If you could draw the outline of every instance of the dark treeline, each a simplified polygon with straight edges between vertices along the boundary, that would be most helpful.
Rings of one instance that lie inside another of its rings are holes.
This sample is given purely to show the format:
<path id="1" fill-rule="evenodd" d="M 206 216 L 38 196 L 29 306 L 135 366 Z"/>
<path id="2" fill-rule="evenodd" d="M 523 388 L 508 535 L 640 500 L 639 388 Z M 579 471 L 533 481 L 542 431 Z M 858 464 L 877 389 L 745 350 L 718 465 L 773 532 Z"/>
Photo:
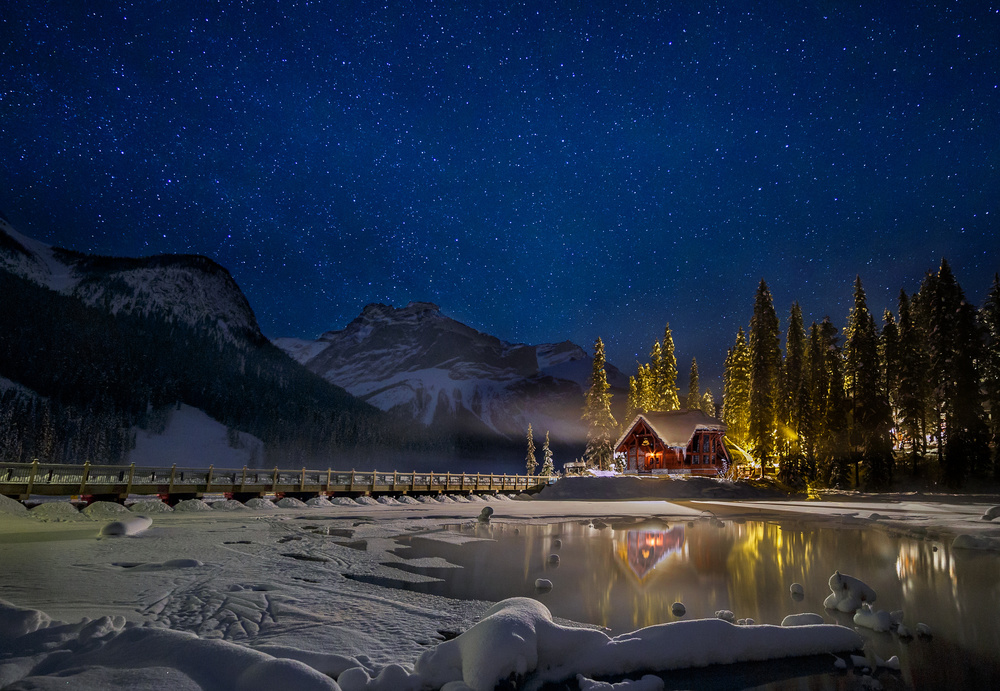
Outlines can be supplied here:
<path id="1" fill-rule="evenodd" d="M 791 305 L 782 352 L 779 324 L 767 284 L 761 280 L 748 332 L 741 328 L 726 360 L 723 416 L 728 426 L 728 437 L 747 450 L 760 463 L 777 465 L 780 479 L 799 488 L 809 483 L 833 487 L 888 488 L 901 470 L 958 488 L 968 480 L 1000 479 L 1000 280 L 996 276 L 986 301 L 979 309 L 969 302 L 945 260 L 937 272 L 928 272 L 916 293 L 900 292 L 897 312 L 886 311 L 879 326 L 868 308 L 860 277 L 855 282 L 854 303 L 842 332 L 827 318 L 806 328 L 798 302 Z"/>
<path id="2" fill-rule="evenodd" d="M 264 338 L 221 338 L 214 324 L 188 326 L 151 315 L 110 313 L 0 270 L 0 375 L 21 385 L 0 389 L 0 457 L 14 461 L 81 462 L 111 463 L 123 461 L 134 444 L 131 430 L 156 418 L 165 407 L 185 403 L 202 410 L 228 427 L 252 434 L 265 442 L 265 465 L 325 464 L 346 449 L 391 447 L 416 452 L 455 452 L 476 444 L 459 434 L 431 436 L 427 431 L 376 410 L 303 368 Z"/>

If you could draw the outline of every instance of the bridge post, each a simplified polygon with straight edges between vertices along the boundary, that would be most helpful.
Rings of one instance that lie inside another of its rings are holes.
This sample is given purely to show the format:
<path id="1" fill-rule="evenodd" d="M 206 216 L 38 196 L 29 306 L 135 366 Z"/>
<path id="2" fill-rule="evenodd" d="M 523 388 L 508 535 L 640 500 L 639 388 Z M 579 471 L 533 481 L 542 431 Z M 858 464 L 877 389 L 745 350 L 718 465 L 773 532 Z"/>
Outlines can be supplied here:
<path id="1" fill-rule="evenodd" d="M 349 491 L 352 492 L 354 491 L 355 481 L 355 475 L 356 471 L 352 468 L 350 480 Z"/>
<path id="2" fill-rule="evenodd" d="M 330 468 L 328 468 L 327 473 L 326 490 L 326 494 L 329 495 L 330 494 L 331 476 L 332 472 Z"/>
<path id="3" fill-rule="evenodd" d="M 240 492 L 243 494 L 245 485 L 247 468 L 246 466 L 243 466 L 241 479 L 240 486 Z"/>
<path id="4" fill-rule="evenodd" d="M 411 492 L 415 491 L 416 485 L 416 472 L 414 469 L 411 473 L 411 486 L 410 490 Z"/>
<path id="5" fill-rule="evenodd" d="M 300 487 L 299 491 L 304 493 L 306 470 L 304 466 L 301 471 L 300 482 Z"/>
<path id="6" fill-rule="evenodd" d="M 82 496 L 86 494 L 85 489 L 90 469 L 90 463 L 91 462 L 87 461 L 84 463 L 84 467 L 81 479 L 81 483 L 78 492 L 79 495 Z"/>
<path id="7" fill-rule="evenodd" d="M 432 470 L 429 474 L 428 481 L 428 490 L 431 491 L 433 490 L 433 476 L 434 474 Z"/>
<path id="8" fill-rule="evenodd" d="M 272 492 L 277 492 L 277 489 L 279 473 L 278 467 L 276 466 L 273 471 L 272 488 Z"/>
<path id="9" fill-rule="evenodd" d="M 32 461 L 32 467 L 27 487 L 23 498 L 26 499 L 29 497 L 32 491 L 36 474 L 38 469 L 38 460 L 37 458 Z"/>
<path id="10" fill-rule="evenodd" d="M 210 464 L 207 475 L 206 480 L 206 487 L 205 492 L 210 494 L 211 488 L 211 484 L 214 470 L 214 466 Z"/>
<path id="11" fill-rule="evenodd" d="M 173 492 L 174 485 L 175 481 L 176 468 L 176 464 L 172 465 L 169 482 L 168 489 L 168 494 Z"/>
<path id="12" fill-rule="evenodd" d="M 130 466 L 127 484 L 124 498 L 127 498 L 131 492 L 131 488 L 132 488 L 135 470 L 135 465 L 133 462 Z"/>

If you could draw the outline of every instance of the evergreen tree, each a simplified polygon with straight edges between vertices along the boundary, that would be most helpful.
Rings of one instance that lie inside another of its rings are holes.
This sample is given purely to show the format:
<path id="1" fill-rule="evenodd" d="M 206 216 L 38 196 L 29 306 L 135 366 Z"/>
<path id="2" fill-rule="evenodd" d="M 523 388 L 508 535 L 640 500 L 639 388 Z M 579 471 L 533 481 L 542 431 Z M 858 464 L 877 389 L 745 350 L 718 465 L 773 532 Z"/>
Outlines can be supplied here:
<path id="1" fill-rule="evenodd" d="M 714 399 L 710 389 L 706 389 L 706 391 L 701 398 L 700 405 L 700 409 L 707 414 L 714 417 L 716 415 Z"/>
<path id="2" fill-rule="evenodd" d="M 900 397 L 899 382 L 900 361 L 899 354 L 899 329 L 895 317 L 887 308 L 883 315 L 883 327 L 879 339 L 879 357 L 882 365 L 881 378 L 881 386 L 885 390 L 890 407 L 893 430 L 898 430 L 900 425 L 899 410 L 899 401 Z M 894 449 L 898 441 L 898 435 L 894 433 L 893 444 Z"/>
<path id="3" fill-rule="evenodd" d="M 549 433 L 547 430 L 542 452 L 543 462 L 541 471 L 541 475 L 546 476 L 551 476 L 555 475 L 555 470 L 554 465 L 553 454 L 550 447 L 550 442 Z"/>
<path id="4" fill-rule="evenodd" d="M 647 370 L 647 375 L 646 382 L 648 386 L 648 392 L 647 411 L 657 411 L 662 410 L 661 405 L 661 397 L 660 393 L 663 385 L 663 362 L 662 347 L 660 341 L 655 341 L 650 352 L 649 361 L 646 366 Z"/>
<path id="5" fill-rule="evenodd" d="M 527 475 L 534 475 L 538 464 L 535 457 L 535 445 L 533 439 L 533 431 L 530 422 L 527 429 L 527 443 L 526 464 L 525 466 Z"/>
<path id="6" fill-rule="evenodd" d="M 692 358 L 692 362 L 689 377 L 689 386 L 685 404 L 685 408 L 689 410 L 696 410 L 700 409 L 701 400 L 698 369 L 696 358 Z"/>
<path id="7" fill-rule="evenodd" d="M 781 431 L 779 438 L 780 474 L 783 481 L 793 486 L 800 486 L 808 480 L 808 468 L 801 444 L 803 408 L 805 401 L 803 392 L 806 387 L 806 358 L 808 346 L 800 307 L 797 302 L 793 302 L 790 312 L 786 337 L 786 355 L 782 372 L 777 413 Z"/>
<path id="8" fill-rule="evenodd" d="M 983 327 L 985 339 L 982 372 L 983 389 L 989 413 L 988 422 L 988 431 L 993 452 L 992 465 L 994 479 L 1000 480 L 1000 275 L 995 274 L 993 284 L 980 314 L 980 320 Z"/>
<path id="9" fill-rule="evenodd" d="M 622 422 L 622 426 L 628 425 L 637 415 L 644 411 L 641 406 L 641 400 L 639 379 L 638 375 L 629 377 L 629 388 L 624 418 Z"/>
<path id="10" fill-rule="evenodd" d="M 676 410 L 680 408 L 677 383 L 677 363 L 674 344 L 669 324 L 665 326 L 662 349 L 662 355 L 658 368 L 653 367 L 656 384 L 655 403 L 655 410 L 662 411 Z"/>
<path id="11" fill-rule="evenodd" d="M 893 467 L 892 448 L 890 436 L 891 420 L 888 396 L 882 380 L 882 367 L 879 356 L 879 341 L 874 319 L 868 309 L 860 277 L 855 282 L 854 305 L 849 315 L 845 348 L 845 381 L 847 400 L 850 410 L 850 437 L 855 468 L 855 481 L 860 482 L 858 466 L 863 464 L 865 469 L 865 486 L 870 489 L 885 489 L 891 484 Z"/>
<path id="12" fill-rule="evenodd" d="M 909 440 L 912 472 L 917 473 L 917 460 L 925 451 L 925 423 L 927 412 L 928 387 L 927 380 L 928 363 L 924 340 L 911 312 L 911 303 L 905 291 L 901 289 L 899 298 L 897 391 L 900 431 L 903 438 Z"/>
<path id="13" fill-rule="evenodd" d="M 750 325 L 749 349 L 750 353 L 750 405 L 749 436 L 750 452 L 763 468 L 774 459 L 775 451 L 775 435 L 779 377 L 782 363 L 779 342 L 779 326 L 770 292 L 765 282 L 761 279 L 756 296 L 754 310 Z"/>
<path id="14" fill-rule="evenodd" d="M 654 375 L 650 364 L 648 364 L 639 367 L 637 378 L 637 392 L 638 410 L 641 412 L 648 412 L 656 409 L 655 398 L 655 392 L 656 388 Z"/>
<path id="15" fill-rule="evenodd" d="M 587 444 L 584 456 L 584 460 L 589 467 L 595 467 L 601 470 L 610 470 L 613 461 L 612 434 L 617 428 L 617 424 L 611 412 L 610 405 L 612 395 L 608 393 L 609 387 L 606 376 L 604 345 L 599 337 L 595 343 L 595 349 L 590 386 L 586 395 L 586 401 L 583 418 L 588 423 Z"/>
<path id="16" fill-rule="evenodd" d="M 823 416 L 816 421 L 818 431 L 816 449 L 819 476 L 828 486 L 845 488 L 850 486 L 849 460 L 849 432 L 848 413 L 841 351 L 838 342 L 838 329 L 825 317 L 817 330 L 817 350 L 813 368 L 812 394 L 815 401 L 819 403 L 816 411 Z"/>
<path id="17" fill-rule="evenodd" d="M 742 448 L 748 447 L 749 419 L 750 364 L 749 350 L 742 327 L 740 327 L 733 347 L 729 350 L 725 364 L 723 402 L 723 420 L 727 427 L 727 437 Z"/>

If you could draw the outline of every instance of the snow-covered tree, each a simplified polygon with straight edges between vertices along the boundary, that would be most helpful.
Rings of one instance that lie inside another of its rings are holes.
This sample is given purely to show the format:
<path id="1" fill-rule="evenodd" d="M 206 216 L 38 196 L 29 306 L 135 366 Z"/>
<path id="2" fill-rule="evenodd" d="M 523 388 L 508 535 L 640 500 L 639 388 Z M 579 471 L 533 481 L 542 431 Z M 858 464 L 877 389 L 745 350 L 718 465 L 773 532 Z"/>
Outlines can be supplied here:
<path id="1" fill-rule="evenodd" d="M 723 419 L 727 427 L 727 436 L 742 448 L 746 448 L 749 428 L 749 413 L 750 367 L 749 350 L 742 327 L 740 327 L 733 347 L 729 350 L 725 364 L 723 399 Z"/>
<path id="2" fill-rule="evenodd" d="M 708 415 L 715 416 L 715 404 L 711 389 L 706 389 L 705 393 L 702 395 L 700 403 L 700 409 Z"/>
<path id="3" fill-rule="evenodd" d="M 985 341 L 982 373 L 983 387 L 989 412 L 988 427 L 993 450 L 992 462 L 994 479 L 1000 479 L 1000 275 L 995 274 L 993 284 L 980 314 L 980 318 L 985 334 Z"/>
<path id="4" fill-rule="evenodd" d="M 680 408 L 677 383 L 677 362 L 674 344 L 669 324 L 668 322 L 665 327 L 661 350 L 662 354 L 659 363 L 659 367 L 653 367 L 656 385 L 655 394 L 655 410 L 662 411 L 676 410 Z"/>
<path id="5" fill-rule="evenodd" d="M 587 393 L 583 419 L 588 422 L 587 443 L 584 458 L 587 465 L 602 470 L 608 470 L 612 467 L 613 443 L 612 436 L 617 428 L 617 424 L 611 412 L 610 405 L 612 395 L 608 393 L 610 387 L 606 378 L 604 344 L 599 337 L 595 343 L 595 348 L 590 386 Z"/>
<path id="6" fill-rule="evenodd" d="M 550 446 L 550 441 L 549 432 L 546 430 L 545 443 L 544 441 L 542 452 L 543 462 L 540 474 L 544 476 L 551 476 L 555 474 L 553 455 Z"/>
<path id="7" fill-rule="evenodd" d="M 761 280 L 756 294 L 754 310 L 750 325 L 749 343 L 750 359 L 750 405 L 749 436 L 750 452 L 762 465 L 770 462 L 775 454 L 776 409 L 779 379 L 782 363 L 779 342 L 779 326 L 771 295 L 765 281 Z"/>
<path id="8" fill-rule="evenodd" d="M 534 475 L 538 464 L 535 457 L 535 445 L 533 439 L 533 432 L 531 424 L 529 422 L 527 430 L 527 443 L 526 464 L 525 466 L 527 475 Z"/>
<path id="9" fill-rule="evenodd" d="M 685 404 L 685 408 L 689 410 L 695 410 L 700 409 L 701 400 L 698 368 L 696 358 L 692 358 L 692 361 L 689 376 L 689 386 Z"/>

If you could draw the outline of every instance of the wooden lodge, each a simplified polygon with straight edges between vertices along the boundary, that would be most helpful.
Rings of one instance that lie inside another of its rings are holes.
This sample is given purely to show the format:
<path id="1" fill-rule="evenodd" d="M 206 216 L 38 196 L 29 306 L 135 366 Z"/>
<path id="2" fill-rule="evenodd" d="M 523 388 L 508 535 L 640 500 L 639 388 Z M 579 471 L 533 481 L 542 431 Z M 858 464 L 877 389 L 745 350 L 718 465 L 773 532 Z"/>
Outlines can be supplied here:
<path id="1" fill-rule="evenodd" d="M 651 412 L 637 415 L 614 446 L 614 455 L 624 457 L 626 473 L 649 474 L 672 474 L 714 476 L 724 472 L 732 463 L 732 457 L 722 441 L 727 427 L 722 421 L 699 410 L 676 410 L 665 412 Z"/>

